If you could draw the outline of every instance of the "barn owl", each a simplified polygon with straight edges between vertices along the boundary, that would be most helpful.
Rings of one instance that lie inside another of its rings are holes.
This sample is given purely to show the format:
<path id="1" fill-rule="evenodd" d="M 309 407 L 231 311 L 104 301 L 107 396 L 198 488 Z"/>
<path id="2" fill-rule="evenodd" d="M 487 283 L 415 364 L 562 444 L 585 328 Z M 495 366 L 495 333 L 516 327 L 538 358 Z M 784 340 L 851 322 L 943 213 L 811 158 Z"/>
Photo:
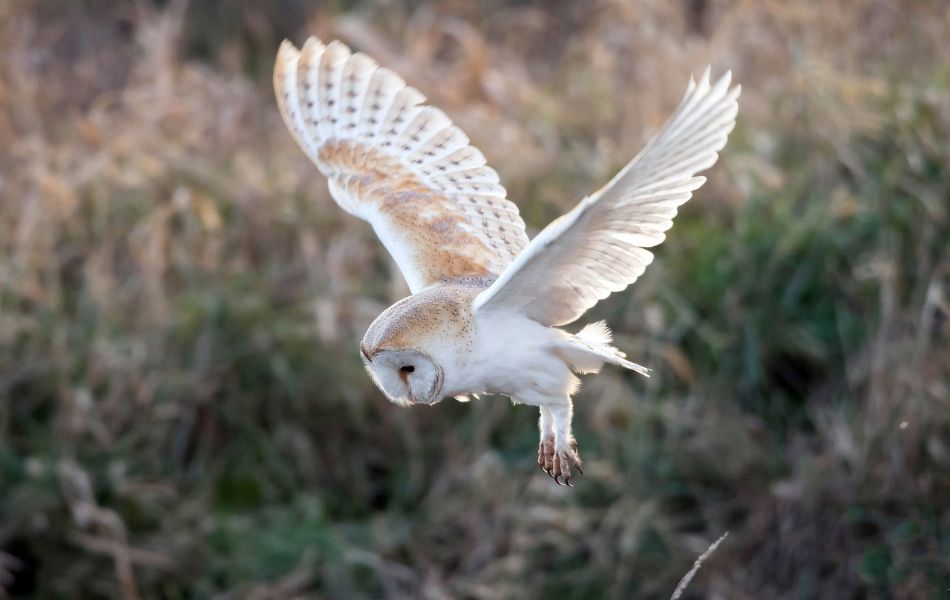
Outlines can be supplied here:
<path id="1" fill-rule="evenodd" d="M 498 393 L 540 409 L 538 466 L 559 484 L 571 485 L 574 471 L 583 472 L 577 444 L 571 433 L 572 397 L 579 388 L 578 374 L 595 373 L 607 362 L 646 375 L 649 370 L 630 361 L 611 342 L 611 333 L 604 322 L 589 324 L 573 334 L 562 330 L 601 300 L 635 282 L 654 258 L 648 249 L 662 242 L 680 205 L 706 180 L 695 174 L 712 166 L 735 124 L 740 86 L 730 87 L 730 72 L 711 84 L 708 68 L 698 83 L 691 79 L 679 108 L 641 152 L 600 189 L 546 227 L 530 243 L 517 208 L 484 157 L 442 111 L 424 104 L 424 96 L 387 68 L 336 40 L 326 45 L 313 36 L 299 49 L 284 40 L 275 59 L 274 84 L 280 113 L 299 146 L 327 178 L 331 196 L 343 210 L 369 223 L 402 273 L 412 294 L 386 309 L 369 327 L 359 349 L 369 375 L 388 400 L 399 405 L 432 405 L 449 396 L 464 400 L 482 393 Z"/>

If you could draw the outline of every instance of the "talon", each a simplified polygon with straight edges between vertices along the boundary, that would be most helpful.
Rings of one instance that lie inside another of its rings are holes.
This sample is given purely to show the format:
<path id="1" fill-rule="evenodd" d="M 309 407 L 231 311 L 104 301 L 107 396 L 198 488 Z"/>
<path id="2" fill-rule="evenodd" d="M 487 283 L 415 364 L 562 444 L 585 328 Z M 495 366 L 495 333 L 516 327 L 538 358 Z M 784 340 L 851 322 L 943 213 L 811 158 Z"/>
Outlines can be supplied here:
<path id="1" fill-rule="evenodd" d="M 576 467 L 580 475 L 583 476 L 584 474 L 580 465 L 579 463 Z"/>
<path id="2" fill-rule="evenodd" d="M 572 488 L 574 487 L 572 483 L 571 484 L 571 479 L 569 476 L 566 480 L 566 484 L 567 486 Z"/>

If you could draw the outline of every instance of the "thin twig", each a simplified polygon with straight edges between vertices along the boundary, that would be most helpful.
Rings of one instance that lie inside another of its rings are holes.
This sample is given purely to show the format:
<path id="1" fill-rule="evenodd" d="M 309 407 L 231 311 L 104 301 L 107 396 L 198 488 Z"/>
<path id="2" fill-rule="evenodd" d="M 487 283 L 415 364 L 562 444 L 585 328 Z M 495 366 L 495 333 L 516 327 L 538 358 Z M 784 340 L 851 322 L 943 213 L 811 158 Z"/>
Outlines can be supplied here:
<path id="1" fill-rule="evenodd" d="M 175 560 L 161 553 L 149 550 L 127 546 L 120 541 L 110 538 L 93 536 L 74 532 L 67 535 L 69 540 L 91 552 L 114 555 L 118 549 L 126 555 L 131 563 L 155 569 L 170 570 L 176 566 Z"/>
<path id="2" fill-rule="evenodd" d="M 697 558 L 689 572 L 682 578 L 671 596 L 671 600 L 678 600 L 684 592 L 687 587 L 704 562 L 717 548 L 726 538 L 729 534 L 728 530 L 717 540 L 711 545 Z"/>

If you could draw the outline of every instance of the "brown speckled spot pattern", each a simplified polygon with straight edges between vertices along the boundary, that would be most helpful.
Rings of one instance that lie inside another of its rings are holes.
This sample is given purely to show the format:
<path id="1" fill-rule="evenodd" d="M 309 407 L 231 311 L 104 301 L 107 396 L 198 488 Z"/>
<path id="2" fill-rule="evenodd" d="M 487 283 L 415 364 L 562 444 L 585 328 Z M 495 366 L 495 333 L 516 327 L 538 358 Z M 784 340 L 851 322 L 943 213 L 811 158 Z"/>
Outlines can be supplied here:
<path id="1" fill-rule="evenodd" d="M 408 253 L 416 270 L 427 284 L 449 279 L 499 275 L 508 261 L 500 256 L 478 236 L 461 209 L 446 196 L 427 187 L 408 169 L 401 165 L 397 159 L 358 143 L 348 140 L 327 142 L 319 149 L 318 158 L 332 173 L 335 184 L 360 203 L 369 203 L 387 221 L 393 235 Z"/>
<path id="2" fill-rule="evenodd" d="M 280 112 L 296 141 L 329 180 L 332 195 L 344 210 L 371 222 L 402 270 L 414 291 L 443 280 L 464 277 L 498 276 L 529 243 L 516 205 L 509 200 L 496 172 L 486 165 L 485 158 L 441 111 L 423 104 L 425 97 L 394 74 L 360 53 L 353 53 L 338 40 L 326 45 L 311 36 L 299 51 L 287 41 L 281 44 L 274 70 L 274 86 Z"/>
<path id="3" fill-rule="evenodd" d="M 459 344 L 468 345 L 474 337 L 474 324 L 471 306 L 476 295 L 488 287 L 493 280 L 489 278 L 473 278 L 450 282 L 432 287 L 399 301 L 387 309 L 373 322 L 363 338 L 361 349 L 370 357 L 382 350 L 418 348 L 430 340 L 457 340 Z"/>

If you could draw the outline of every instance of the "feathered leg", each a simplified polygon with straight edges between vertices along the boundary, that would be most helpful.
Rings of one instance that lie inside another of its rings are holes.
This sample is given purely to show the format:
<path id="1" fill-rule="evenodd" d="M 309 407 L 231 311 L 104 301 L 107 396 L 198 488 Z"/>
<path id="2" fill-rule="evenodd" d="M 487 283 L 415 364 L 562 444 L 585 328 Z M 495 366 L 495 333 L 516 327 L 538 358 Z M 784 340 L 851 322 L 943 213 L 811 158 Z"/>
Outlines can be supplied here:
<path id="1" fill-rule="evenodd" d="M 572 403 L 570 397 L 566 397 L 561 401 L 554 404 L 548 404 L 547 408 L 552 418 L 554 431 L 554 444 L 553 467 L 549 474 L 554 477 L 557 484 L 565 484 L 572 487 L 571 480 L 572 476 L 571 467 L 575 468 L 583 475 L 581 468 L 582 463 L 579 456 L 577 444 L 571 432 L 572 410 Z"/>
<path id="2" fill-rule="evenodd" d="M 554 476 L 555 434 L 553 418 L 549 409 L 545 406 L 541 406 L 539 422 L 540 438 L 538 457 L 538 462 L 539 468 L 553 478 Z"/>

